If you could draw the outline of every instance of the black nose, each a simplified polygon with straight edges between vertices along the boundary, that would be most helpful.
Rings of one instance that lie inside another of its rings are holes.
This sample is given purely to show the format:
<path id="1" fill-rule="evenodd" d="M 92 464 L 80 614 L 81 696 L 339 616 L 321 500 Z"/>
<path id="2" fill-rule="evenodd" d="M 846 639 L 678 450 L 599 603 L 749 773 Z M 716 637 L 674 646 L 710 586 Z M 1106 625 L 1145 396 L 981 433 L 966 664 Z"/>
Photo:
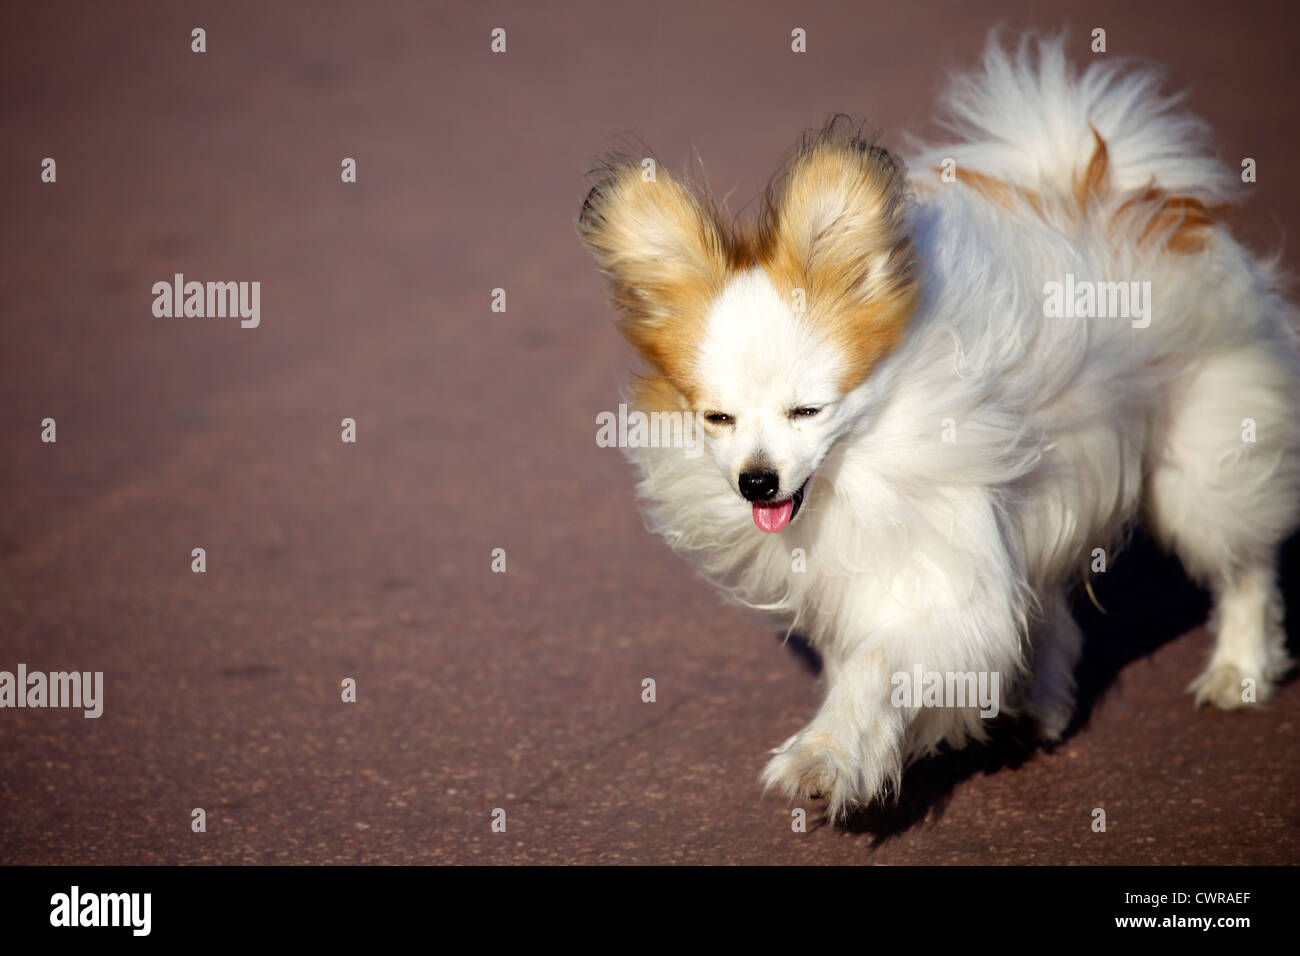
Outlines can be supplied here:
<path id="1" fill-rule="evenodd" d="M 779 476 L 776 472 L 768 470 L 743 472 L 739 477 L 739 486 L 741 494 L 746 500 L 754 502 L 767 500 L 775 495 L 779 487 Z"/>

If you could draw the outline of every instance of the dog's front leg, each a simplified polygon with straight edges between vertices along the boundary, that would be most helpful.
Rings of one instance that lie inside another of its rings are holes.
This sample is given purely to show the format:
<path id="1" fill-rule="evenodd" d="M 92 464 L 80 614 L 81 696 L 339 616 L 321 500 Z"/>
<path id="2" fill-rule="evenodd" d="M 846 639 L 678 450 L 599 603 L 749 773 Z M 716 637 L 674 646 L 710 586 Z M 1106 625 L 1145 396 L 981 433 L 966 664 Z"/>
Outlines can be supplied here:
<path id="1" fill-rule="evenodd" d="M 836 624 L 813 636 L 826 664 L 827 694 L 813 722 L 775 751 L 762 775 L 766 788 L 782 790 L 789 798 L 824 796 L 832 819 L 842 819 L 851 807 L 869 804 L 900 789 L 903 767 L 913 750 L 963 738 L 999 709 L 996 700 L 982 701 L 981 686 L 995 697 L 1022 672 L 1027 590 L 1021 559 L 1003 529 L 1005 512 L 984 489 L 950 490 L 913 508 L 930 516 L 930 521 L 911 528 L 911 547 L 891 563 L 892 576 L 865 577 L 842 595 L 846 602 L 825 617 Z M 953 699 L 933 703 L 919 699 L 921 688 L 912 687 L 910 696 L 895 696 L 895 676 L 913 676 L 918 672 L 953 676 Z M 969 693 L 958 694 L 957 674 Z"/>
<path id="2" fill-rule="evenodd" d="M 903 764 L 902 746 L 910 711 L 890 704 L 890 665 L 882 649 L 860 649 L 828 669 L 830 677 L 826 699 L 812 723 L 778 748 L 762 773 L 766 789 L 779 789 L 790 799 L 826 797 L 829 817 L 840 820 L 852 806 L 866 805 L 900 783 Z"/>

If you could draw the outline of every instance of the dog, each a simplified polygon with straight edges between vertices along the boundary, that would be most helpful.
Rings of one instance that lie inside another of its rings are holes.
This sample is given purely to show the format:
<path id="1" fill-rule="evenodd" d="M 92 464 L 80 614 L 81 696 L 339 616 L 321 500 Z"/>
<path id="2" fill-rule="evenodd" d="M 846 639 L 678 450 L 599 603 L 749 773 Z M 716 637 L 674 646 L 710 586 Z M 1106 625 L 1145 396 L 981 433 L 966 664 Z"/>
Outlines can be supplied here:
<path id="1" fill-rule="evenodd" d="M 1252 256 L 1223 225 L 1222 211 L 1246 186 L 1214 157 L 1208 127 L 1164 92 L 1159 70 L 1104 59 L 1079 72 L 1067 60 L 1064 37 L 1027 37 L 1010 50 L 993 34 L 977 69 L 951 82 L 940 116 L 951 143 L 915 147 L 906 163 L 838 116 L 802 138 L 769 186 L 755 223 L 725 222 L 711 198 L 625 151 L 596 166 L 576 227 L 609 283 L 622 330 L 646 365 L 628 400 L 641 413 L 679 413 L 699 422 L 703 455 L 662 447 L 629 448 L 648 524 L 731 600 L 764 611 L 822 655 L 825 700 L 809 724 L 773 751 L 761 780 L 791 798 L 824 798 L 831 819 L 898 794 L 904 769 L 915 757 L 985 737 L 989 708 L 947 693 L 973 676 L 999 693 L 994 711 L 1029 718 L 1043 740 L 1057 741 L 1070 723 L 1083 636 L 1070 611 L 1071 599 L 1140 521 L 1212 595 L 1214 648 L 1206 668 L 1190 687 L 1196 703 L 1231 710 L 1266 701 L 1289 669 L 1276 568 L 1279 546 L 1300 517 L 1300 349 L 1277 260 Z"/>

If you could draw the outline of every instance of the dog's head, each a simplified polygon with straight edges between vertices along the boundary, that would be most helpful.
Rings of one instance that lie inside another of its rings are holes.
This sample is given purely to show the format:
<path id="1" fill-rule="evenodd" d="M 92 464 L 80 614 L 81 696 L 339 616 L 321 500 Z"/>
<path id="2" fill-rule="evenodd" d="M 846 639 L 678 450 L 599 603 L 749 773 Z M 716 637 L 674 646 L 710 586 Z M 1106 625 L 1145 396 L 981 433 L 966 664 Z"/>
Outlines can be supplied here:
<path id="1" fill-rule="evenodd" d="M 646 399 L 668 410 L 696 412 L 713 456 L 735 492 L 750 505 L 758 528 L 778 532 L 795 516 L 810 478 L 853 418 L 844 398 L 864 384 L 879 361 L 899 344 L 915 306 L 920 279 L 909 231 L 907 181 L 900 164 L 888 152 L 861 139 L 839 118 L 800 143 L 786 169 L 772 180 L 758 224 L 752 229 L 726 227 L 710 202 L 636 157 L 614 157 L 601 167 L 579 215 L 578 230 L 613 287 L 613 303 L 623 312 L 622 331 L 652 367 Z"/>

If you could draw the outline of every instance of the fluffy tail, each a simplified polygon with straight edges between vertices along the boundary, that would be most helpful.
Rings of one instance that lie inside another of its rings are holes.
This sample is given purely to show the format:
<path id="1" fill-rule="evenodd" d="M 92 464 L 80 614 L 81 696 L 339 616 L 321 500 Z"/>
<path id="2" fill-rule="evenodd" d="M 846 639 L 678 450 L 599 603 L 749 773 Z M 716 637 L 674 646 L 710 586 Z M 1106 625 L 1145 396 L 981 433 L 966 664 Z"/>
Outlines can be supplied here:
<path id="1" fill-rule="evenodd" d="M 938 168 L 946 158 L 956 159 L 957 171 L 985 181 L 991 179 L 1038 197 L 1094 199 L 1113 209 L 1125 202 L 1175 199 L 1181 211 L 1219 205 L 1230 199 L 1240 183 L 1214 157 L 1209 126 L 1180 107 L 1185 94 L 1168 95 L 1160 91 L 1165 78 L 1161 71 L 1101 54 L 1080 73 L 1067 61 L 1064 37 L 1024 36 L 1013 54 L 1003 48 L 996 32 L 992 33 L 978 70 L 954 78 L 942 99 L 941 126 L 956 135 L 953 144 L 925 147 L 920 163 Z"/>

